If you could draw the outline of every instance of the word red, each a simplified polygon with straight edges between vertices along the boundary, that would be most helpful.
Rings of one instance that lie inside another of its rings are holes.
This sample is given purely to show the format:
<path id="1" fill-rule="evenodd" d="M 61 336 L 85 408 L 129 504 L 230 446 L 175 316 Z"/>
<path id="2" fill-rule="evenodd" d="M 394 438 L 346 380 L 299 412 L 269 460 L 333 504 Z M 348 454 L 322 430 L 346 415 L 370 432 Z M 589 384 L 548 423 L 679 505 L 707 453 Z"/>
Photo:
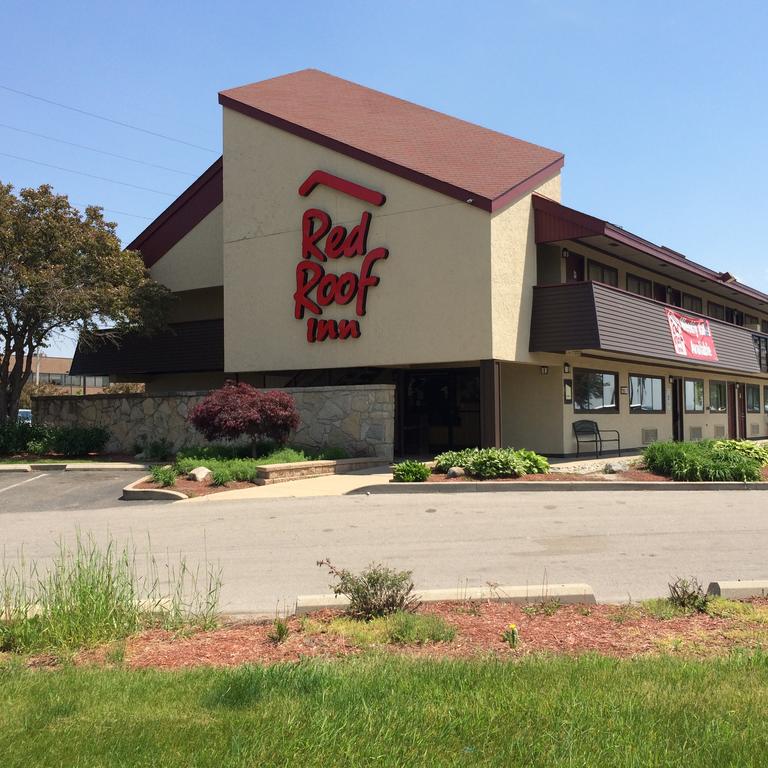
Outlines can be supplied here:
<path id="1" fill-rule="evenodd" d="M 354 303 L 356 316 L 361 317 L 365 315 L 369 289 L 379 284 L 380 278 L 373 274 L 373 268 L 377 261 L 388 258 L 388 249 L 379 246 L 368 251 L 367 241 L 372 215 L 367 211 L 362 214 L 360 222 L 349 230 L 340 225 L 334 226 L 330 216 L 320 209 L 310 209 L 304 212 L 302 220 L 302 242 L 301 259 L 296 268 L 296 290 L 294 294 L 294 315 L 296 319 L 304 319 L 305 311 L 318 316 L 323 314 L 323 308 L 335 304 L 343 306 Z M 310 343 L 332 339 L 360 338 L 359 320 L 328 320 L 311 317 L 307 319 L 307 339 Z M 329 260 L 350 259 L 359 256 L 364 257 L 359 272 L 347 271 L 340 274 L 326 272 L 325 266 Z"/>

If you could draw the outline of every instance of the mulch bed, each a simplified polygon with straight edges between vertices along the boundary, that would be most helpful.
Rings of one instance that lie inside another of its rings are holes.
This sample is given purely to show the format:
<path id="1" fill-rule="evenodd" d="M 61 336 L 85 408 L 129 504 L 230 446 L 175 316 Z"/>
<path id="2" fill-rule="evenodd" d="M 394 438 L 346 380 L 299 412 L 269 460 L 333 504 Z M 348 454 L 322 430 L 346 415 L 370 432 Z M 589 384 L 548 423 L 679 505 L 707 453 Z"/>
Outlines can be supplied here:
<path id="1" fill-rule="evenodd" d="M 213 494 L 219 492 L 254 487 L 253 483 L 241 481 L 234 481 L 222 486 L 214 486 L 210 477 L 204 482 L 199 482 L 181 477 L 179 477 L 173 486 L 168 487 L 164 487 L 152 482 L 144 482 L 136 485 L 135 488 L 144 489 L 155 489 L 179 491 L 190 497 L 194 497 Z"/>
<path id="2" fill-rule="evenodd" d="M 720 655 L 735 647 L 757 647 L 768 643 L 768 626 L 735 619 L 712 618 L 703 613 L 665 620 L 649 617 L 636 608 L 616 605 L 560 606 L 550 615 L 516 605 L 489 601 L 485 602 L 439 603 L 420 607 L 420 611 L 440 616 L 458 630 L 453 641 L 417 646 L 379 646 L 385 652 L 432 658 L 470 658 L 478 656 L 518 657 L 537 653 L 578 654 L 593 652 L 619 658 L 668 653 L 694 658 Z M 158 668 L 167 669 L 203 666 L 234 666 L 246 663 L 267 664 L 313 658 L 331 658 L 361 653 L 361 649 L 349 640 L 326 632 L 305 631 L 302 619 L 289 618 L 290 633 L 284 642 L 276 644 L 267 637 L 273 626 L 271 621 L 231 623 L 215 630 L 182 635 L 162 630 L 152 630 L 130 638 L 126 644 L 124 664 L 129 668 Z M 107 648 L 79 654 L 76 663 L 105 663 Z M 501 640 L 501 634 L 510 623 L 516 624 L 521 638 L 515 649 Z M 327 610 L 313 614 L 310 626 L 329 622 L 338 612 Z"/>

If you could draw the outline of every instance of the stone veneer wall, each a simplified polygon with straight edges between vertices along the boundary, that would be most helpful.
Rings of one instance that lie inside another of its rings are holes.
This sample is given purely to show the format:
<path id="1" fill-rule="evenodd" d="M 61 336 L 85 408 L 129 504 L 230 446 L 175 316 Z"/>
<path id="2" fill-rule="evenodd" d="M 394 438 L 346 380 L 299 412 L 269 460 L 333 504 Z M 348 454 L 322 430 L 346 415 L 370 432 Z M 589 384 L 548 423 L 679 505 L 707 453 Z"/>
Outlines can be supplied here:
<path id="1" fill-rule="evenodd" d="M 166 438 L 176 450 L 186 445 L 200 444 L 205 441 L 186 420 L 187 411 L 204 397 L 207 392 L 180 392 L 160 395 L 142 394 L 33 397 L 32 409 L 34 422 L 52 425 L 102 426 L 109 430 L 111 437 L 107 447 L 110 452 L 133 453 L 136 446 L 146 441 Z M 375 456 L 389 461 L 393 459 L 395 390 L 394 385 L 362 385 L 345 387 L 308 387 L 283 389 L 294 396 L 302 423 L 290 440 L 291 444 L 314 449 L 333 447 L 343 448 L 350 456 Z"/>

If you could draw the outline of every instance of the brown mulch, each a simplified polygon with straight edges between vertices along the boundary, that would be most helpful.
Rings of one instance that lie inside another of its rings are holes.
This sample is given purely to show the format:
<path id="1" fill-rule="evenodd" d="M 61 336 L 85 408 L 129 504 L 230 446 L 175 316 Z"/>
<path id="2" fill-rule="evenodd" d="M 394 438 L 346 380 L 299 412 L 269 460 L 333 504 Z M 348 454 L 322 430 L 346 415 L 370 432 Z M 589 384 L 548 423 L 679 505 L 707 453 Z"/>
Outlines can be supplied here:
<path id="1" fill-rule="evenodd" d="M 551 616 L 542 611 L 508 603 L 469 601 L 462 603 L 439 603 L 420 607 L 421 612 L 438 615 L 457 630 L 454 641 L 417 646 L 381 646 L 381 650 L 393 653 L 434 658 L 468 658 L 489 654 L 501 657 L 522 656 L 535 653 L 576 654 L 591 652 L 622 658 L 664 653 L 671 653 L 693 658 L 722 654 L 734 647 L 754 647 L 768 643 L 768 626 L 737 619 L 712 618 L 703 613 L 665 620 L 650 617 L 635 606 L 600 605 L 558 606 Z M 298 618 L 287 619 L 290 632 L 286 640 L 278 644 L 269 639 L 272 621 L 230 623 L 216 630 L 179 634 L 161 630 L 152 630 L 127 639 L 123 663 L 129 668 L 159 668 L 166 669 L 202 666 L 235 666 L 247 663 L 268 664 L 314 658 L 331 658 L 360 653 L 361 649 L 350 640 L 316 629 L 340 614 L 326 609 L 315 613 L 307 624 Z M 80 653 L 75 662 L 83 664 L 105 664 L 109 648 Z M 501 634 L 512 622 L 518 627 L 520 641 L 514 649 L 502 640 Z"/>
<path id="2" fill-rule="evenodd" d="M 190 497 L 202 496 L 220 492 L 240 489 L 254 487 L 253 483 L 242 481 L 233 481 L 223 486 L 214 486 L 210 477 L 205 482 L 199 482 L 180 477 L 176 481 L 173 486 L 168 487 L 164 487 L 150 481 L 137 484 L 134 488 L 145 489 L 154 489 L 180 491 Z"/>

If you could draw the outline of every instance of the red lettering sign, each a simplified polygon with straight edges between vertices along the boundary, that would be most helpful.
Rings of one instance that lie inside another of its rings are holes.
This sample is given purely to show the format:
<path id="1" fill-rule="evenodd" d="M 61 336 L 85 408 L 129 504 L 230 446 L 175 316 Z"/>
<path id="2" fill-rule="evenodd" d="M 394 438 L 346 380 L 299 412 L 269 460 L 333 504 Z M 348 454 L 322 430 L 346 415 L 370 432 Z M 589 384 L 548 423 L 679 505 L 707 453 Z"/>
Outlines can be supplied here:
<path id="1" fill-rule="evenodd" d="M 322 319 L 323 308 L 336 304 L 342 306 L 354 303 L 356 317 L 365 316 L 369 289 L 378 285 L 381 279 L 372 272 L 376 263 L 388 257 L 388 249 L 379 246 L 368 251 L 368 235 L 372 217 L 370 212 L 364 210 L 359 222 L 348 231 L 343 225 L 334 225 L 329 214 L 317 208 L 310 208 L 303 213 L 301 228 L 301 259 L 296 267 L 296 290 L 293 296 L 295 319 L 304 319 L 306 312 L 313 316 L 307 317 L 307 340 L 311 343 L 328 339 L 341 340 L 361 337 L 360 322 L 355 319 Z M 298 192 L 303 196 L 308 196 L 317 185 L 322 184 L 374 205 L 382 205 L 386 199 L 382 194 L 323 172 L 315 170 L 301 186 Z M 348 271 L 338 274 L 326 271 L 327 260 L 351 259 L 358 256 L 363 257 L 359 272 Z"/>
<path id="2" fill-rule="evenodd" d="M 681 356 L 699 360 L 714 361 L 718 360 L 710 325 L 708 320 L 701 318 L 690 318 L 667 308 L 666 313 L 674 347 L 675 354 Z"/>

